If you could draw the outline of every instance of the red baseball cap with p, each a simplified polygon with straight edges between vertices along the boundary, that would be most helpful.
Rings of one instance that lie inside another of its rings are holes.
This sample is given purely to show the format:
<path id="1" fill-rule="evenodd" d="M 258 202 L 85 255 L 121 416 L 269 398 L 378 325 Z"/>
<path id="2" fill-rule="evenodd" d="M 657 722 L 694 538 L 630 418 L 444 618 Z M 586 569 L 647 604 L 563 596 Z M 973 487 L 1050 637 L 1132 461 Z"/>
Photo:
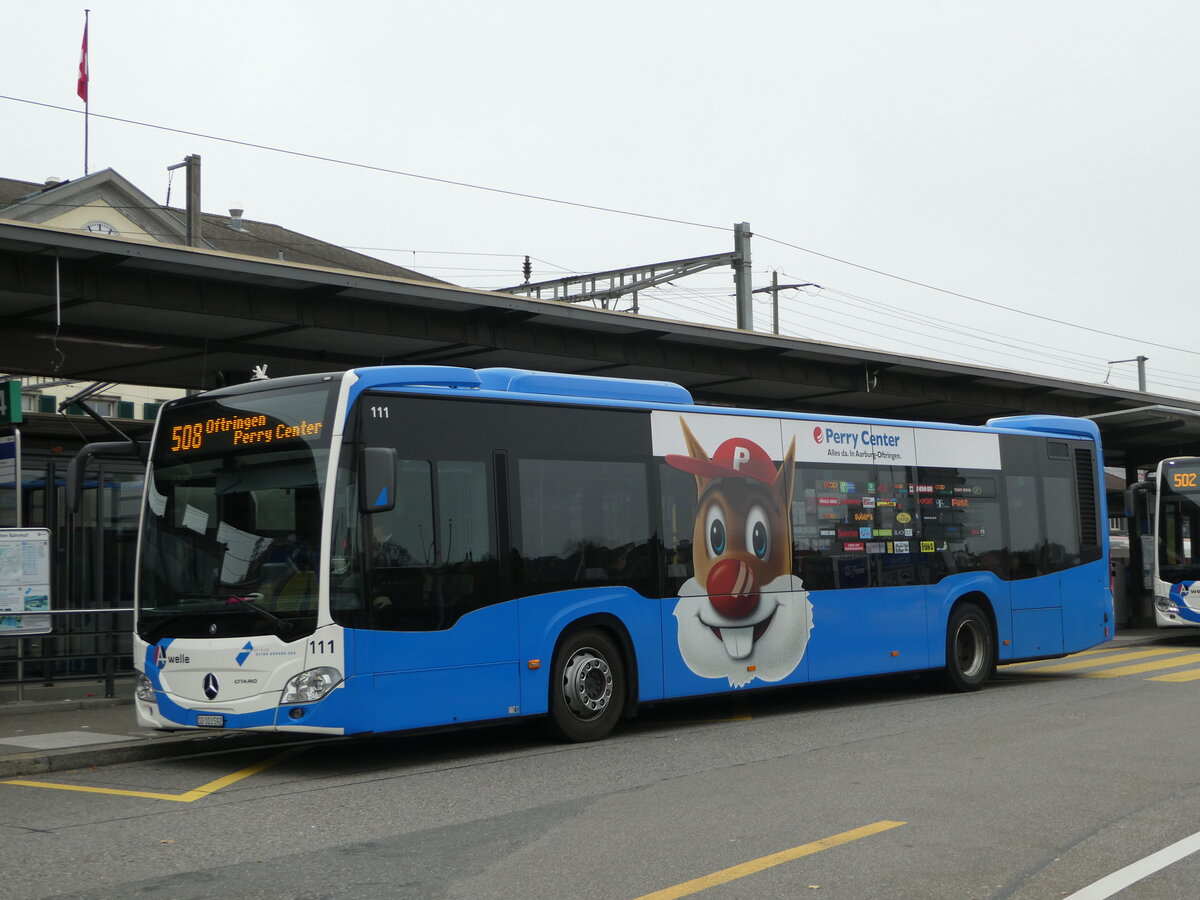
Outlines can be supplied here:
<path id="1" fill-rule="evenodd" d="M 664 457 L 665 461 L 674 468 L 705 478 L 736 477 L 750 478 L 769 485 L 775 481 L 778 470 L 768 453 L 755 442 L 742 438 L 731 438 L 721 444 L 711 458 L 706 459 L 670 453 Z"/>

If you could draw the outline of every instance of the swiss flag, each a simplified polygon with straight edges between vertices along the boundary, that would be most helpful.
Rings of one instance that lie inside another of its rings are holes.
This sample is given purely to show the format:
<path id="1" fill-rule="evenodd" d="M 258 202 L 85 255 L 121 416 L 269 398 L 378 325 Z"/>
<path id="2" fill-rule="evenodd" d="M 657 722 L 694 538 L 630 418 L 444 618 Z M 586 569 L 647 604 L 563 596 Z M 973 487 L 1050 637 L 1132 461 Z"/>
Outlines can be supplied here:
<path id="1" fill-rule="evenodd" d="M 88 100 L 88 28 L 85 22 L 85 29 L 83 34 L 79 72 L 77 83 L 77 95 L 86 103 Z"/>

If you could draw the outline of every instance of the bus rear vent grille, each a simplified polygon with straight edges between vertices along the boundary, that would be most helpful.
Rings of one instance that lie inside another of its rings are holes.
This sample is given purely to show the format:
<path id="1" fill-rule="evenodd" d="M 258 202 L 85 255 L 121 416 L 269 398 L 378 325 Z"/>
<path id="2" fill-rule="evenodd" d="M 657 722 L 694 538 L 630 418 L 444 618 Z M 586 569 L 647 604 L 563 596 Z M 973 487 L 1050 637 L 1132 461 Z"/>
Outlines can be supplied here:
<path id="1" fill-rule="evenodd" d="M 1075 453 L 1075 463 L 1079 495 L 1080 529 L 1081 545 L 1085 547 L 1094 547 L 1100 544 L 1098 525 L 1096 485 L 1093 454 L 1090 449 L 1076 448 Z"/>

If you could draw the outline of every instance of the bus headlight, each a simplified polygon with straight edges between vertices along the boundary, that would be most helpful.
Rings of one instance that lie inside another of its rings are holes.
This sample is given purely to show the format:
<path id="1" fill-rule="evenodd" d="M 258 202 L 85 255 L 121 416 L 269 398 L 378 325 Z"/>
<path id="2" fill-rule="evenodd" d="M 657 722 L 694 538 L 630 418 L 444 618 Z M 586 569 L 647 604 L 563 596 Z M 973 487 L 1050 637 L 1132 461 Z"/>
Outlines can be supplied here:
<path id="1" fill-rule="evenodd" d="M 339 670 L 331 667 L 319 667 L 304 671 L 292 677 L 285 685 L 280 702 L 281 704 L 314 702 L 320 700 L 342 681 L 342 676 Z"/>
<path id="2" fill-rule="evenodd" d="M 1178 606 L 1167 596 L 1160 596 L 1156 598 L 1156 606 L 1159 611 L 1170 614 L 1175 614 L 1179 612 Z"/>
<path id="3" fill-rule="evenodd" d="M 157 699 L 153 685 L 149 678 L 145 674 L 139 673 L 136 684 L 135 693 L 137 699 L 148 702 L 156 702 Z"/>

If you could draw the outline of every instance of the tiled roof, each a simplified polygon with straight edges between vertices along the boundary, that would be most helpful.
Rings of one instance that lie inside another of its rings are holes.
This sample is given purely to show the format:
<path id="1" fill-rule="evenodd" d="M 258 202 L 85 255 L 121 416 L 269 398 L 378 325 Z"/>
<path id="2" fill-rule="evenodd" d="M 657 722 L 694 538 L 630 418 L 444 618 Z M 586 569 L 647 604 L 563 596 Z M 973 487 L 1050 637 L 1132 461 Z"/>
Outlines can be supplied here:
<path id="1" fill-rule="evenodd" d="M 202 237 L 206 245 L 220 251 L 277 260 L 344 269 L 370 274 L 443 284 L 442 280 L 296 232 L 275 224 L 245 219 L 241 220 L 240 228 L 234 229 L 232 217 L 207 213 L 202 213 Z M 36 194 L 50 191 L 69 184 L 78 186 L 83 179 L 49 185 L 0 177 L 0 209 L 4 209 Z M 185 230 L 186 212 L 178 208 L 158 207 L 160 211 L 179 221 L 181 235 Z M 103 173 L 93 173 L 94 178 Z"/>
<path id="2" fill-rule="evenodd" d="M 322 241 L 275 224 L 242 218 L 238 230 L 233 227 L 234 220 L 228 216 L 203 213 L 202 234 L 205 241 L 215 249 L 227 252 L 322 266 L 346 269 L 366 273 L 440 283 L 445 283 L 438 279 L 335 245 Z M 185 222 L 185 211 L 170 207 L 171 212 Z"/>
<path id="3" fill-rule="evenodd" d="M 41 190 L 46 185 L 39 183 L 29 182 L 12 179 L 0 178 L 0 209 L 13 204 L 25 197 Z"/>

